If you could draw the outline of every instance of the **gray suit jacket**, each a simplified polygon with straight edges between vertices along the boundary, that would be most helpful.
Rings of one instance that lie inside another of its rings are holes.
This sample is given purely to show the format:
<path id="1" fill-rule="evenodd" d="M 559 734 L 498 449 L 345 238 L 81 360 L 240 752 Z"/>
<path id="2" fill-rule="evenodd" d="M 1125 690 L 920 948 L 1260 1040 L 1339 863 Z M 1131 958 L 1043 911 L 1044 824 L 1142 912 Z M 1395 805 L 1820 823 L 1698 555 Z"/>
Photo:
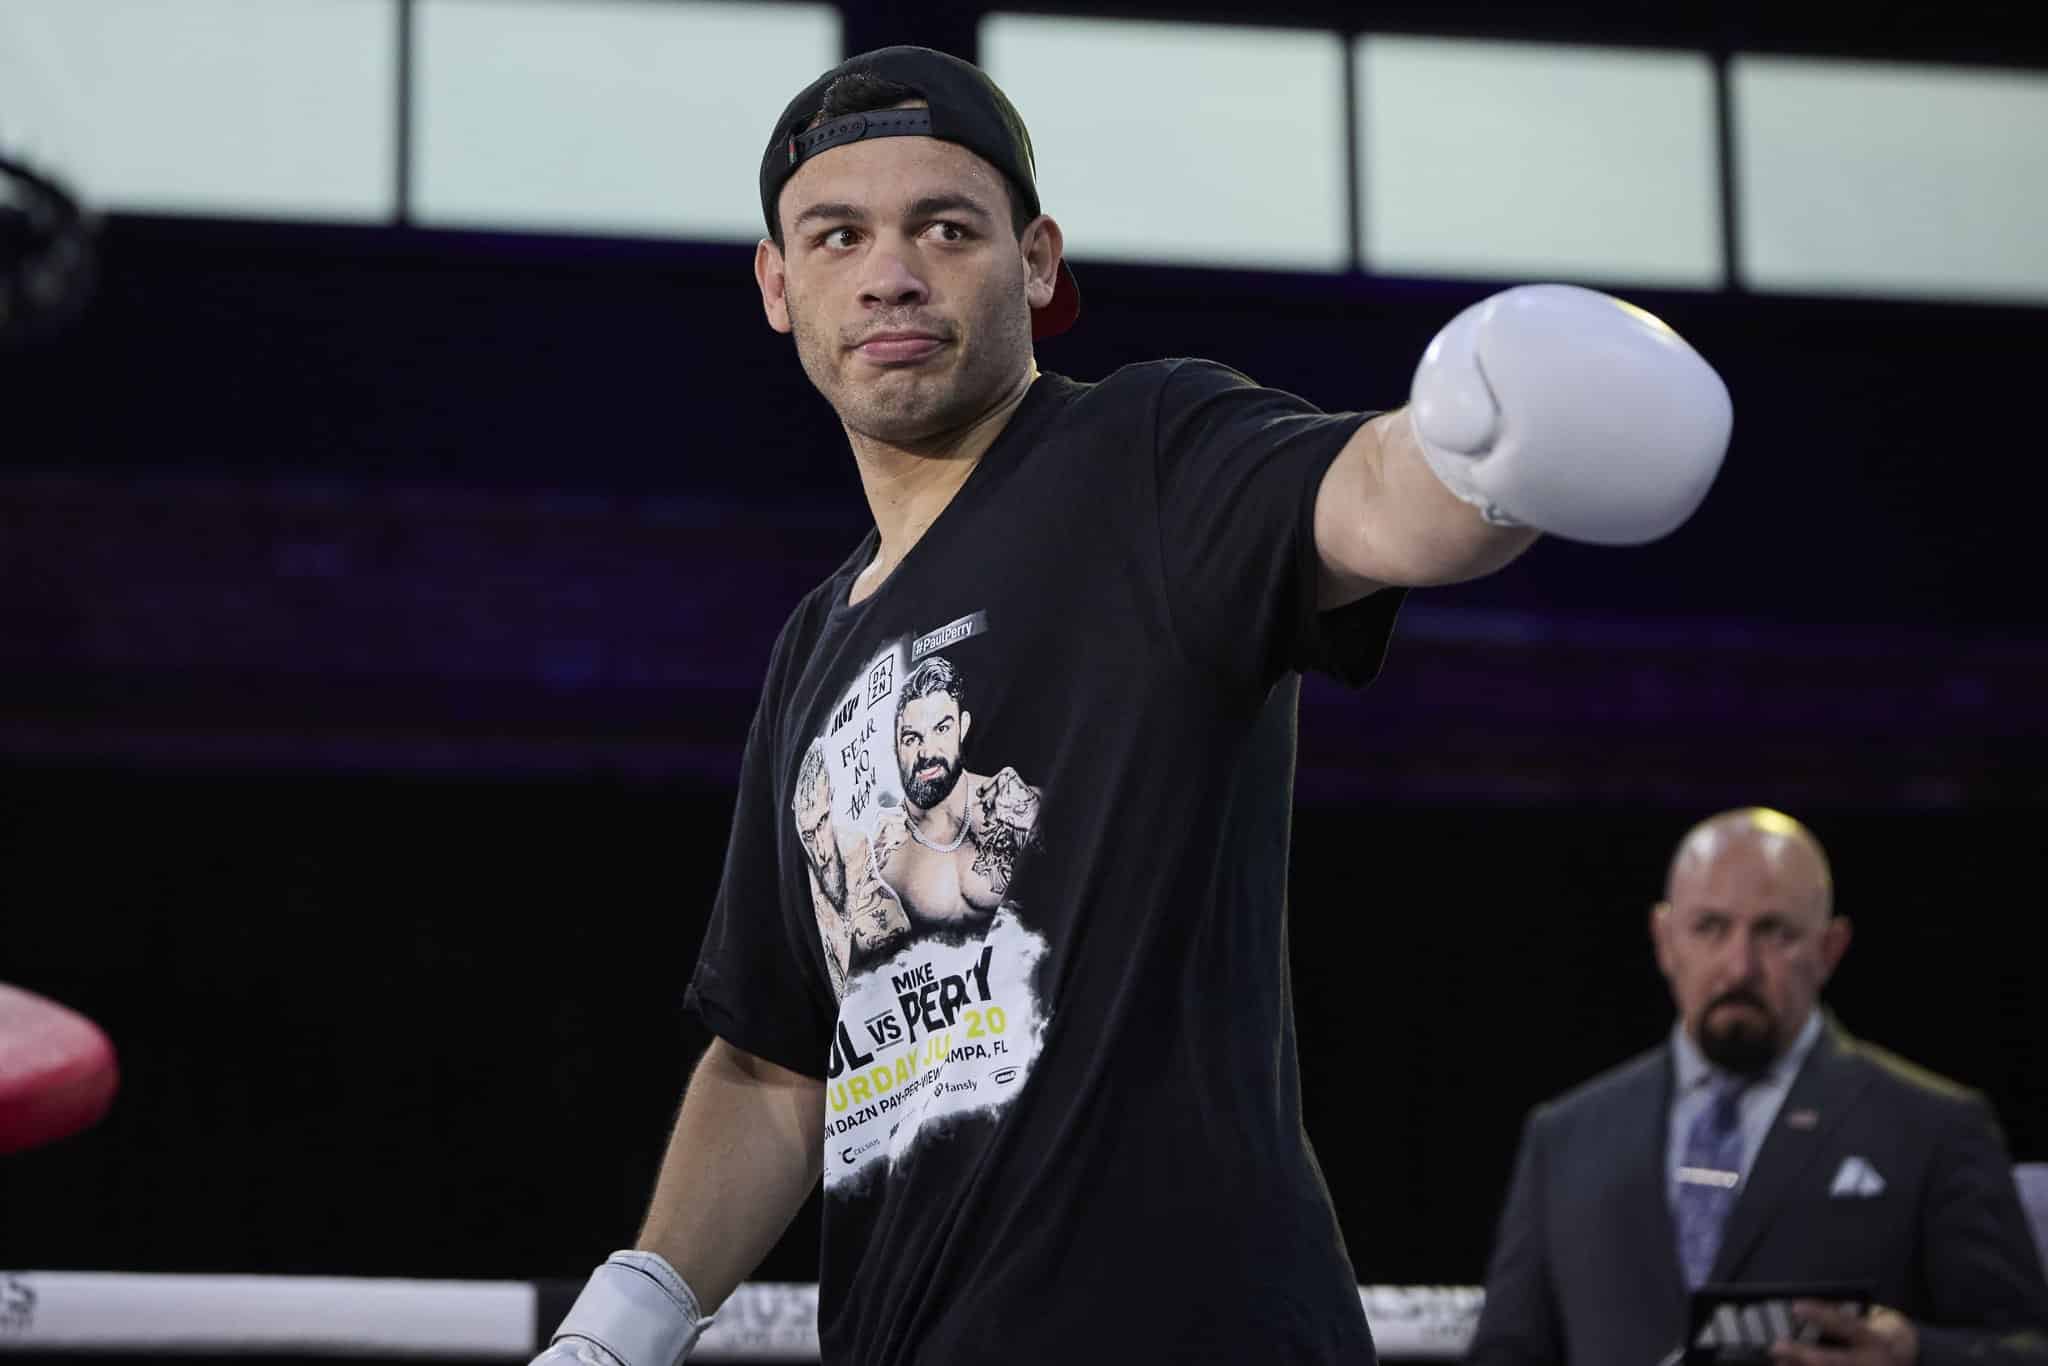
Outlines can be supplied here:
<path id="1" fill-rule="evenodd" d="M 2048 1287 L 2020 1205 L 2002 1135 L 1981 1096 L 1850 1037 L 1832 1019 L 1797 1075 L 1730 1214 L 1711 1283 L 1866 1283 L 1879 1302 L 1909 1316 L 1920 1332 L 1922 1366 L 2048 1366 Z M 1666 1150 L 1673 1069 L 1667 1043 L 1534 1110 L 1528 1118 L 1488 1272 L 1484 1307 L 1467 1360 L 1474 1366 L 1656 1366 L 1685 1335 L 1688 1307 L 1666 1192 Z M 1850 1156 L 1861 1156 L 1885 1183 L 1877 1195 L 1830 1194 L 1837 1171 Z"/>

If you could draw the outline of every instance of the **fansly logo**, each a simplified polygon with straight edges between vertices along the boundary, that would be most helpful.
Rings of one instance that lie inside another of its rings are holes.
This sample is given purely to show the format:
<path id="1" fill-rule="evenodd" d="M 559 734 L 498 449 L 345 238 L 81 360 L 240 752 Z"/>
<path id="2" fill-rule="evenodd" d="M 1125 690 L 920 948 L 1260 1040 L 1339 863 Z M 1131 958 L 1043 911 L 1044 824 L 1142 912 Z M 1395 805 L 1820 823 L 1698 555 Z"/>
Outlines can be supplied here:
<path id="1" fill-rule="evenodd" d="M 17 1275 L 0 1273 L 0 1333 L 24 1333 L 33 1327 L 36 1293 L 29 1283 Z"/>

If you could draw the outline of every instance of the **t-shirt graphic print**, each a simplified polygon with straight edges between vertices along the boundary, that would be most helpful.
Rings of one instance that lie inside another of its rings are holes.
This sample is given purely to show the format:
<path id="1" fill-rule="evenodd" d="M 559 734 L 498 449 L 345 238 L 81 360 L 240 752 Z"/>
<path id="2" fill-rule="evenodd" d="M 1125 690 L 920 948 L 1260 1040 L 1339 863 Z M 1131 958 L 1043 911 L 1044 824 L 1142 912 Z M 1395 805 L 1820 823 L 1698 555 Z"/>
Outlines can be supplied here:
<path id="1" fill-rule="evenodd" d="M 838 1011 L 827 1067 L 824 1181 L 827 1194 L 850 1194 L 959 1116 L 1002 1109 L 1021 1091 L 1041 1048 L 1046 1020 L 1035 979 L 1048 945 L 1008 893 L 1021 863 L 1038 852 L 1042 792 L 1013 767 L 974 753 L 971 681 L 961 648 L 989 629 L 980 612 L 885 645 L 853 680 L 800 761 L 790 803 Z"/>

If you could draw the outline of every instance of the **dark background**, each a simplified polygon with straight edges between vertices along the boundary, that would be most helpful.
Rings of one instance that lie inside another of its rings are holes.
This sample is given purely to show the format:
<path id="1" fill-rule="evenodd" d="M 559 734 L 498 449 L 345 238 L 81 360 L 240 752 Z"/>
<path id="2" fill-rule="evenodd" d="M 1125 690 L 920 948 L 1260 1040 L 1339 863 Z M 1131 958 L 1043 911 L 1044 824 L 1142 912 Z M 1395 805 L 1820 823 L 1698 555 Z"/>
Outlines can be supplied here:
<path id="1" fill-rule="evenodd" d="M 865 525 L 843 437 L 759 312 L 744 248 L 117 217 L 104 224 L 102 288 L 75 329 L 0 358 L 0 976 L 94 1015 L 120 1048 L 125 1083 L 110 1118 L 86 1135 L 0 1161 L 0 1267 L 576 1278 L 635 1230 L 684 1075 L 705 1039 L 679 1007 L 719 868 L 739 743 L 774 629 Z M 1380 682 L 1361 698 L 1313 681 L 1306 691 L 1291 921 L 1307 1114 L 1363 1282 L 1477 1282 L 1521 1116 L 1531 1104 L 1658 1040 L 1670 1018 L 1644 933 L 1671 844 L 1691 820 L 1740 802 L 1785 806 L 1827 843 L 1858 938 L 1831 998 L 1850 1029 L 1988 1093 L 2019 1157 L 2048 1158 L 2048 1018 L 2037 967 L 2047 642 L 2037 550 L 2048 492 L 2038 414 L 2048 309 L 1633 291 L 1717 364 L 1736 398 L 1736 439 L 1716 493 L 1681 533 L 1640 551 L 1546 544 L 1496 579 L 1412 598 Z M 1083 324 L 1041 348 L 1041 365 L 1085 379 L 1158 354 L 1207 355 L 1332 408 L 1395 406 L 1430 335 L 1497 284 L 1090 266 L 1082 252 Z M 1766 5 L 1339 6 L 1282 2 L 1260 21 L 2048 66 L 2014 6 L 1864 7 L 1853 30 Z M 850 50 L 910 38 L 971 55 L 976 6 L 848 4 Z M 811 1209 L 760 1277 L 811 1280 Z M 1237 9 L 1187 2 L 1117 12 L 1227 18 Z"/>

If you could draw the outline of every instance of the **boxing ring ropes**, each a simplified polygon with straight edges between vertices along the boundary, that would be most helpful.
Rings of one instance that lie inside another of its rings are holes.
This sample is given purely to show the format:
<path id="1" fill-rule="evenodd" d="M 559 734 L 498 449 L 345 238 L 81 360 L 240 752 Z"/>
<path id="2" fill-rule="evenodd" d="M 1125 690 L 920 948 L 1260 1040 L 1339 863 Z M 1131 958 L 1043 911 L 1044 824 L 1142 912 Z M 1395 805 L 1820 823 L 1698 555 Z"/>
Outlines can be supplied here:
<path id="1" fill-rule="evenodd" d="M 541 1349 L 581 1288 L 581 1281 L 442 1280 L 324 1276 L 171 1274 L 92 1271 L 0 1271 L 0 1352 L 294 1356 L 525 1361 Z M 806 1283 L 754 1282 L 739 1286 L 691 1355 L 701 1361 L 817 1361 L 817 1286 Z M 1484 1301 L 1480 1286 L 1360 1286 L 1360 1298 L 1383 1359 L 1429 1361 L 1462 1358 Z M 2048 1162 L 2024 1162 L 2014 1166 L 2015 1181 L 2036 1239 L 2048 1261 Z"/>
<path id="2" fill-rule="evenodd" d="M 525 1361 L 542 1349 L 581 1289 L 581 1281 L 512 1281 L 0 1269 L 0 1353 L 256 1355 Z M 60 1003 L 0 981 L 0 1156 L 60 1140 L 97 1122 L 112 1104 L 120 1072 L 112 1043 L 95 1022 Z M 742 1285 L 722 1308 L 691 1356 L 703 1361 L 819 1360 L 815 1284 L 755 1282 Z M 1361 1302 L 1387 1357 L 1446 1358 L 1460 1355 L 1476 1320 L 1481 1293 L 1477 1287 L 1361 1287 Z"/>
<path id="3" fill-rule="evenodd" d="M 0 1269 L 0 1353 L 248 1355 L 525 1361 L 542 1349 L 580 1290 L 581 1281 L 513 1281 Z M 111 1043 L 93 1022 L 57 1003 L 0 982 L 0 1155 L 55 1140 L 95 1123 L 112 1102 L 118 1071 Z M 701 1361 L 818 1361 L 816 1285 L 754 1281 L 738 1287 L 691 1355 Z M 1360 1286 L 1361 1302 L 1382 1356 L 1396 1361 L 1460 1358 L 1471 1339 L 1483 1300 L 1480 1286 Z M 2023 1206 L 2048 1260 L 2048 1163 L 2020 1163 L 2013 1170 Z"/>
<path id="4" fill-rule="evenodd" d="M 449 1280 L 260 1275 L 154 1274 L 94 1271 L 0 1271 L 0 1352 L 300 1356 L 524 1361 L 541 1349 L 580 1288 L 580 1282 Z M 816 1323 L 817 1288 L 814 1284 L 755 1282 L 740 1286 L 690 1356 L 695 1361 L 816 1361 L 820 1357 Z M 1441 1361 L 1462 1355 L 1482 1302 L 1479 1287 L 1360 1286 L 1361 1299 L 1383 1358 Z"/>

